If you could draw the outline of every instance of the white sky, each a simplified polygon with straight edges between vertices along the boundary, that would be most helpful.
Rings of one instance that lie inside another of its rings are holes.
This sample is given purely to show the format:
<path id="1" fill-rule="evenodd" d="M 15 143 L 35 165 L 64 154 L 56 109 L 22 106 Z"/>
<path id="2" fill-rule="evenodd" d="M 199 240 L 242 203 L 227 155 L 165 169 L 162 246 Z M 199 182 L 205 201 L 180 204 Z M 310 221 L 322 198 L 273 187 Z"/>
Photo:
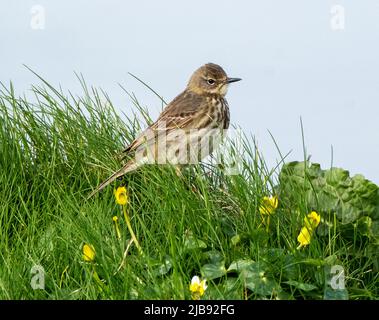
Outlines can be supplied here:
<path id="1" fill-rule="evenodd" d="M 232 77 L 240 77 L 244 80 L 232 85 L 227 96 L 231 109 L 232 122 L 255 136 L 268 163 L 273 166 L 279 157 L 267 130 L 271 131 L 284 154 L 292 150 L 289 160 L 303 160 L 300 121 L 302 116 L 307 149 L 313 160 L 326 168 L 330 166 L 332 145 L 334 150 L 334 165 L 349 170 L 352 174 L 360 173 L 379 184 L 378 160 L 379 156 L 379 0 L 344 1 L 340 0 L 255 0 L 161 1 L 82 0 L 48 1 L 0 0 L 0 81 L 7 83 L 12 80 L 18 92 L 22 92 L 39 81 L 21 65 L 26 64 L 52 83 L 75 92 L 81 92 L 73 71 L 82 73 L 89 85 L 99 86 L 105 90 L 120 110 L 130 114 L 131 103 L 118 84 L 135 93 L 142 104 L 148 106 L 153 118 L 158 115 L 161 105 L 157 98 L 127 73 L 132 72 L 148 83 L 168 101 L 183 90 L 192 72 L 201 65 L 208 62 L 219 63 Z M 345 10 L 345 30 L 333 30 L 331 7 L 341 4 Z M 41 30 L 32 28 L 35 22 L 31 9 L 36 5 L 41 5 L 45 11 L 45 27 Z"/>

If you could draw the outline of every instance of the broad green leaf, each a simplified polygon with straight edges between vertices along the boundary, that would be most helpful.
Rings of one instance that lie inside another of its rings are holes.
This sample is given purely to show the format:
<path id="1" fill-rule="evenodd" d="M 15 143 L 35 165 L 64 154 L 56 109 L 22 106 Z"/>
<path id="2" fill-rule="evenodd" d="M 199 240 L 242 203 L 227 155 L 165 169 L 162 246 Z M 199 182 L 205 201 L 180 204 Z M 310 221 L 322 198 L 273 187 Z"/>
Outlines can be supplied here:
<path id="1" fill-rule="evenodd" d="M 320 259 L 308 258 L 306 259 L 301 261 L 301 263 L 307 264 L 310 265 L 319 266 L 323 266 L 325 264 L 324 260 Z"/>
<path id="2" fill-rule="evenodd" d="M 256 276 L 252 277 L 249 277 L 245 279 L 245 283 L 246 287 L 256 294 L 264 296 L 270 296 L 277 292 L 280 288 L 276 281 L 274 279 L 263 276 L 262 277 Z"/>
<path id="3" fill-rule="evenodd" d="M 250 259 L 240 259 L 236 261 L 234 261 L 232 262 L 227 270 L 227 272 L 240 272 L 244 269 L 246 269 L 256 262 Z"/>
<path id="4" fill-rule="evenodd" d="M 227 271 L 226 272 L 225 266 L 223 261 L 219 261 L 221 262 L 216 262 L 212 264 L 206 264 L 202 266 L 200 270 L 203 278 L 210 280 L 214 279 L 219 278 L 225 275 Z"/>
<path id="5" fill-rule="evenodd" d="M 197 238 L 191 234 L 189 234 L 185 236 L 184 243 L 184 249 L 187 250 L 203 249 L 207 247 L 207 246 L 205 242 Z"/>
<path id="6" fill-rule="evenodd" d="M 280 290 L 276 295 L 276 300 L 295 300 L 295 298 L 291 294 L 286 292 L 282 290 Z"/>
<path id="7" fill-rule="evenodd" d="M 347 180 L 349 176 L 349 172 L 346 170 L 345 170 L 338 168 L 331 168 L 330 170 L 326 170 L 325 172 L 325 176 L 326 182 L 330 185 L 334 186 L 338 186 L 342 183 Z"/>
<path id="8" fill-rule="evenodd" d="M 208 263 L 212 264 L 220 262 L 224 263 L 225 259 L 224 257 L 219 251 L 215 250 L 209 250 L 211 251 L 204 252 L 203 255 L 205 262 L 210 262 Z"/>
<path id="9" fill-rule="evenodd" d="M 283 273 L 283 277 L 286 279 L 292 280 L 293 279 L 298 279 L 300 275 L 300 266 L 299 264 L 293 255 L 286 255 L 284 259 L 283 267 L 282 271 Z"/>
<path id="10" fill-rule="evenodd" d="M 298 289 L 304 291 L 311 291 L 318 288 L 314 285 L 313 284 L 303 283 L 292 280 L 289 281 L 283 282 Z"/>
<path id="11" fill-rule="evenodd" d="M 172 267 L 172 263 L 171 258 L 167 256 L 162 264 L 161 264 L 154 270 L 154 274 L 157 275 L 161 276 L 166 274 L 170 271 Z"/>
<path id="12" fill-rule="evenodd" d="M 223 287 L 225 291 L 225 295 L 224 299 L 241 299 L 243 296 L 243 288 L 244 288 L 242 283 L 240 277 L 228 277 L 224 283 L 223 282 Z"/>
<path id="13" fill-rule="evenodd" d="M 324 261 L 326 265 L 335 265 L 340 263 L 339 259 L 338 259 L 337 255 L 333 254 L 335 255 L 331 255 L 325 258 Z"/>
<path id="14" fill-rule="evenodd" d="M 246 287 L 253 292 L 259 295 L 265 296 L 269 296 L 280 290 L 280 287 L 276 281 L 266 273 L 267 266 L 265 263 L 259 262 L 247 261 L 245 260 L 239 267 L 241 279 Z M 245 268 L 241 268 L 242 265 Z"/>
<path id="15" fill-rule="evenodd" d="M 357 175 L 350 177 L 348 171 L 340 168 L 332 168 L 328 170 L 321 170 L 319 165 L 315 164 L 300 162 L 293 162 L 283 166 L 279 176 L 281 195 L 283 199 L 288 198 L 288 200 L 295 202 L 300 194 L 304 194 L 308 207 L 326 213 L 333 213 L 337 214 L 339 222 L 343 224 L 349 224 L 366 215 L 379 219 L 379 187 L 361 175 Z"/>
<path id="16" fill-rule="evenodd" d="M 280 260 L 284 258 L 285 254 L 285 250 L 280 248 L 271 248 L 266 251 L 265 257 L 269 263 L 274 263 L 278 260 Z"/>
<path id="17" fill-rule="evenodd" d="M 370 217 L 366 216 L 361 218 L 360 218 L 357 223 L 357 229 L 358 231 L 361 235 L 369 237 L 371 235 L 372 225 L 372 220 Z"/>

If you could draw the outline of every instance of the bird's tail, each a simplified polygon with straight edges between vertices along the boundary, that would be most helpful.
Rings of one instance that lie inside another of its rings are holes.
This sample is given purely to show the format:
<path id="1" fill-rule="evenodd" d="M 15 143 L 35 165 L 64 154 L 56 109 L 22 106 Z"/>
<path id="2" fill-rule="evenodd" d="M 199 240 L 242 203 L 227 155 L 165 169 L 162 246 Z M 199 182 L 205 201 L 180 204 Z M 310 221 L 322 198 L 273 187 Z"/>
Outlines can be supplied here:
<path id="1" fill-rule="evenodd" d="M 136 162 L 132 161 L 128 163 L 123 167 L 119 170 L 114 173 L 104 181 L 95 189 L 91 192 L 87 198 L 87 200 L 89 199 L 97 193 L 110 184 L 118 178 L 126 174 L 127 173 L 132 171 L 138 168 L 139 166 Z"/>

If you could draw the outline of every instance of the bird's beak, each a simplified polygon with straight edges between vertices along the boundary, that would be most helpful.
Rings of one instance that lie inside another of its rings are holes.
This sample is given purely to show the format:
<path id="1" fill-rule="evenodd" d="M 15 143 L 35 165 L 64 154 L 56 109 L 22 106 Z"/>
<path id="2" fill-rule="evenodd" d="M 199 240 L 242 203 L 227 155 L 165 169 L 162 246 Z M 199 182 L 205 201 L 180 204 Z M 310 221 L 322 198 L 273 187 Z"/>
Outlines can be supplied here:
<path id="1" fill-rule="evenodd" d="M 242 80 L 241 78 L 227 78 L 226 82 L 229 83 L 236 82 Z"/>

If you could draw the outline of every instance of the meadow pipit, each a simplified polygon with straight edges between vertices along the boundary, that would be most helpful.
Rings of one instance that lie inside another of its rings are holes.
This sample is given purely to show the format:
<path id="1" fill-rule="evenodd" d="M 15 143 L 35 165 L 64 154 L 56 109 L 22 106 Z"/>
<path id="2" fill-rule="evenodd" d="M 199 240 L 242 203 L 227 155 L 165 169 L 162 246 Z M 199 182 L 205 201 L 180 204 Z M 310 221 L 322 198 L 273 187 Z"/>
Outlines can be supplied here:
<path id="1" fill-rule="evenodd" d="M 209 62 L 196 70 L 191 77 L 185 90 L 166 106 L 157 120 L 138 136 L 122 153 L 126 155 L 133 153 L 134 157 L 127 162 L 124 166 L 99 185 L 89 196 L 90 197 L 118 178 L 128 173 L 147 163 L 172 164 L 183 164 L 196 163 L 212 153 L 214 147 L 220 140 L 220 132 L 228 128 L 230 119 L 228 103 L 225 98 L 229 84 L 241 80 L 240 78 L 229 78 L 220 66 Z"/>

